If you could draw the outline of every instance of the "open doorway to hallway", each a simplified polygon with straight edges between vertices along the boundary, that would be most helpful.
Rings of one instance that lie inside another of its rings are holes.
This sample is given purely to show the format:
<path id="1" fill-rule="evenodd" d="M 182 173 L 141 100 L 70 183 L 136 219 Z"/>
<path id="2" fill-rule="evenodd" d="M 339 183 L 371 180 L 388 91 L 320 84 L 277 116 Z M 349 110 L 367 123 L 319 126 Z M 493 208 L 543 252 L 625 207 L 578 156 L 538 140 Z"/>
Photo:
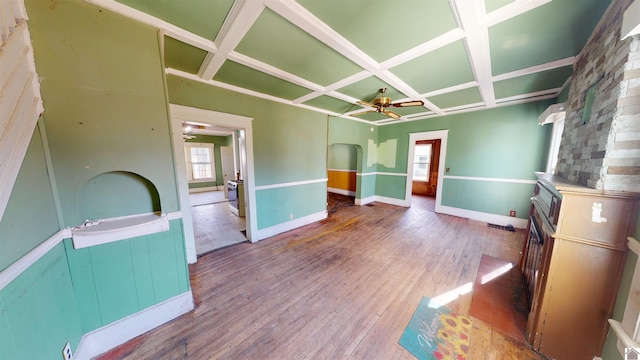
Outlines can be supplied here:
<path id="1" fill-rule="evenodd" d="M 186 250 L 188 263 L 196 263 L 198 255 L 238 242 L 251 241 L 256 230 L 253 158 L 253 140 L 251 118 L 179 105 L 170 104 L 174 149 Z M 213 136 L 213 140 L 201 137 L 205 135 Z M 201 145 L 185 142 L 185 138 Z M 189 195 L 196 192 L 204 192 L 200 195 Z M 186 126 L 192 127 L 186 132 Z M 228 166 L 231 161 L 234 166 Z"/>
<path id="2" fill-rule="evenodd" d="M 214 250 L 239 243 L 248 241 L 246 237 L 246 225 L 245 218 L 234 214 L 230 207 L 229 201 L 224 196 L 224 191 L 210 191 L 208 192 L 194 193 L 190 194 L 191 204 L 191 212 L 194 230 L 196 253 L 200 256 Z"/>

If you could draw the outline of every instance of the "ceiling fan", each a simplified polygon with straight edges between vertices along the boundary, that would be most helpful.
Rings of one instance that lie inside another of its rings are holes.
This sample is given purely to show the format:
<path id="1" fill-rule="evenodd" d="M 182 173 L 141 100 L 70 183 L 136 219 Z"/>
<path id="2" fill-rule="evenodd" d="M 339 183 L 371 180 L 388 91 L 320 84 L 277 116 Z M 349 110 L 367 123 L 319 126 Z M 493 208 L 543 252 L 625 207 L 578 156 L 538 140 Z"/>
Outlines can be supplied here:
<path id="1" fill-rule="evenodd" d="M 378 97 L 374 98 L 373 103 L 362 101 L 358 101 L 357 104 L 372 107 L 373 109 L 365 111 L 352 114 L 350 115 L 355 116 L 365 114 L 365 113 L 376 112 L 384 114 L 394 119 L 397 119 L 401 117 L 400 115 L 386 108 L 391 107 L 402 107 L 419 106 L 423 106 L 424 102 L 420 100 L 416 100 L 400 102 L 393 103 L 391 98 L 384 96 L 387 90 L 386 88 L 382 88 L 377 91 L 381 95 Z"/>

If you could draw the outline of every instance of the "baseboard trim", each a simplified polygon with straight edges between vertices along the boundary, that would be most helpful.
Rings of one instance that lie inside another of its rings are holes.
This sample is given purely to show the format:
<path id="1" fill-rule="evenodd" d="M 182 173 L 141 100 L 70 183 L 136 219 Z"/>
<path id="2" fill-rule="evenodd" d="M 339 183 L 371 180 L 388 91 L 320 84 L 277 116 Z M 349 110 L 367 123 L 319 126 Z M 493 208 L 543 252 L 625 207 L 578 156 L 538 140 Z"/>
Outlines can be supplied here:
<path id="1" fill-rule="evenodd" d="M 313 223 L 327 218 L 328 213 L 326 210 L 320 212 L 309 215 L 295 219 L 290 221 L 266 228 L 258 230 L 254 235 L 252 241 L 254 242 L 271 237 L 284 232 L 295 229 L 299 227 Z"/>
<path id="2" fill-rule="evenodd" d="M 489 223 L 504 226 L 512 225 L 514 228 L 526 229 L 528 220 L 519 218 L 475 211 L 440 205 L 441 206 L 436 205 L 436 213 L 446 214 L 470 219 Z"/>
<path id="3" fill-rule="evenodd" d="M 329 187 L 327 189 L 328 192 L 344 195 L 349 196 L 356 196 L 356 192 L 354 191 L 342 189 L 335 188 Z"/>
<path id="4" fill-rule="evenodd" d="M 189 291 L 164 301 L 131 315 L 83 335 L 74 355 L 74 359 L 87 360 L 92 358 L 118 346 L 132 339 L 177 317 L 194 309 L 193 292 Z"/>
<path id="5" fill-rule="evenodd" d="M 377 202 L 384 203 L 397 206 L 407 207 L 406 201 L 403 199 L 399 199 L 381 196 L 375 195 L 370 197 L 362 198 L 355 198 L 355 205 L 365 205 L 372 202 Z"/>
<path id="6" fill-rule="evenodd" d="M 356 198 L 355 200 L 355 204 L 358 205 L 365 205 L 372 202 L 376 201 L 376 197 L 374 196 L 369 196 L 371 197 L 361 198 Z"/>

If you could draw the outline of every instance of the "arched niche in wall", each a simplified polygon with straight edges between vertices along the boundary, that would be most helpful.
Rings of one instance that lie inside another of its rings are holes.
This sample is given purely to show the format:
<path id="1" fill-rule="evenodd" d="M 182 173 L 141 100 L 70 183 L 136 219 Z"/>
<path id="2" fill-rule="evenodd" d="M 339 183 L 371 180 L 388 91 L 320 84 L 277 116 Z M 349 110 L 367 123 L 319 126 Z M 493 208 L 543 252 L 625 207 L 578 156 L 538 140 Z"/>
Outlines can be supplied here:
<path id="1" fill-rule="evenodd" d="M 162 213 L 160 195 L 155 185 L 143 176 L 128 171 L 110 171 L 96 176 L 85 183 L 78 193 L 77 198 L 77 210 L 80 217 L 85 220 L 83 224 L 72 229 L 73 244 L 76 249 L 159 232 L 169 230 L 169 225 L 167 215 Z"/>
<path id="2" fill-rule="evenodd" d="M 77 210 L 82 219 L 94 220 L 157 212 L 161 212 L 160 196 L 156 187 L 151 181 L 135 173 L 123 171 L 113 171 L 100 174 L 86 182 L 79 192 L 77 198 Z"/>
<path id="3" fill-rule="evenodd" d="M 358 145 L 338 143 L 329 145 L 327 162 L 328 176 L 328 191 L 349 196 L 356 196 L 357 187 L 358 153 L 360 150 Z"/>

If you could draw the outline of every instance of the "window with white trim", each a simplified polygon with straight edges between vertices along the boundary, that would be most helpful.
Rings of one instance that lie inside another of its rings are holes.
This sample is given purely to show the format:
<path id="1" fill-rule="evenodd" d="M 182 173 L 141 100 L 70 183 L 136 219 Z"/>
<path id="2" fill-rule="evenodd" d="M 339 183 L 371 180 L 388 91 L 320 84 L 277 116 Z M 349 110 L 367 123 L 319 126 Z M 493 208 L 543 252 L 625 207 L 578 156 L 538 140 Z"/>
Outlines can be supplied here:
<path id="1" fill-rule="evenodd" d="M 413 181 L 418 181 L 429 182 L 430 174 L 430 170 L 432 151 L 432 144 L 416 144 L 415 149 L 414 161 L 413 172 Z"/>
<path id="2" fill-rule="evenodd" d="M 189 182 L 202 182 L 215 181 L 216 179 L 215 173 L 214 150 L 214 144 L 210 143 L 185 143 L 185 156 L 187 168 L 187 174 Z"/>

